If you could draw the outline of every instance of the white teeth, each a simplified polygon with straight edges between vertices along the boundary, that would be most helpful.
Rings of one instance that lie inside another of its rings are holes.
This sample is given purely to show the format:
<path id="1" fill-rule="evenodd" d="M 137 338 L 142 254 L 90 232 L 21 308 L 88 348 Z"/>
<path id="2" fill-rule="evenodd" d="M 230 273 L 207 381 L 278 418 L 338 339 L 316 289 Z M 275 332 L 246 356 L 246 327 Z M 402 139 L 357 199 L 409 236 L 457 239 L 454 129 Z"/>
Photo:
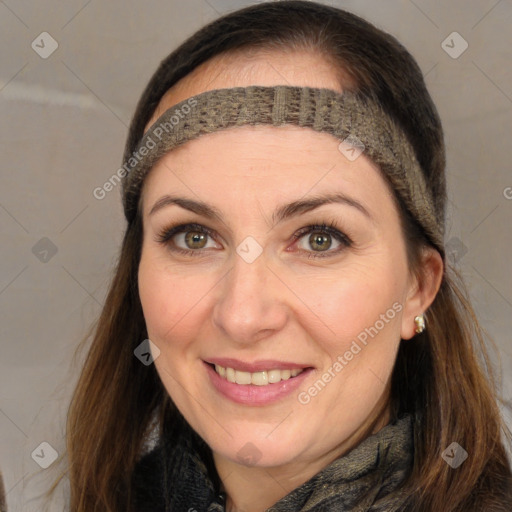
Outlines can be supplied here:
<path id="1" fill-rule="evenodd" d="M 237 382 L 235 380 L 235 370 L 231 368 L 226 368 L 226 378 L 229 382 L 233 383 Z"/>
<path id="2" fill-rule="evenodd" d="M 251 384 L 259 386 L 264 386 L 270 384 L 277 383 L 283 380 L 287 380 L 298 375 L 303 372 L 303 369 L 283 370 L 272 370 L 256 372 L 252 373 L 243 371 L 235 370 L 232 368 L 225 368 L 219 365 L 215 365 L 215 371 L 222 377 L 232 383 L 236 383 L 242 385 L 246 385 Z"/>
<path id="3" fill-rule="evenodd" d="M 251 377 L 251 373 L 242 371 L 235 370 L 235 380 L 237 384 L 248 385 L 246 384 L 251 384 L 252 379 Z"/>
<path id="4" fill-rule="evenodd" d="M 291 371 L 289 370 L 282 370 L 281 373 L 281 379 L 284 380 L 288 380 L 291 376 Z"/>
<path id="5" fill-rule="evenodd" d="M 264 372 L 260 372 L 252 373 L 251 379 L 251 383 L 255 385 L 262 386 L 266 385 L 269 383 L 268 379 L 268 375 L 267 371 L 262 371 Z"/>
<path id="6" fill-rule="evenodd" d="M 226 375 L 226 370 L 225 368 L 218 365 L 215 365 L 215 369 L 217 373 L 223 377 L 227 376 Z"/>
<path id="7" fill-rule="evenodd" d="M 271 383 L 275 383 L 280 382 L 281 378 L 281 371 L 279 370 L 271 370 L 267 372 L 268 374 L 268 382 Z"/>

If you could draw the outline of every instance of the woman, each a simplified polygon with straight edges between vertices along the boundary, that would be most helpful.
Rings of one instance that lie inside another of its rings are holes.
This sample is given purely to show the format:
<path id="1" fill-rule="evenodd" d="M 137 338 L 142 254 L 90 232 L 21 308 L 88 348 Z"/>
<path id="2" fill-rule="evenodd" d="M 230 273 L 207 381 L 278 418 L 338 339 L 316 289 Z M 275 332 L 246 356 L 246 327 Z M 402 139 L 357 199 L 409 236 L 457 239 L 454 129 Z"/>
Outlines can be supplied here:
<path id="1" fill-rule="evenodd" d="M 512 477 L 502 438 L 503 427 L 494 391 L 478 362 L 481 332 L 472 309 L 445 258 L 443 239 L 445 207 L 444 145 L 440 122 L 416 62 L 395 39 L 352 14 L 310 2 L 285 1 L 254 6 L 220 18 L 195 34 L 164 60 L 150 81 L 136 109 L 125 150 L 123 200 L 128 223 L 119 264 L 70 408 L 67 435 L 72 511 L 350 511 L 510 511 L 512 506 Z"/>

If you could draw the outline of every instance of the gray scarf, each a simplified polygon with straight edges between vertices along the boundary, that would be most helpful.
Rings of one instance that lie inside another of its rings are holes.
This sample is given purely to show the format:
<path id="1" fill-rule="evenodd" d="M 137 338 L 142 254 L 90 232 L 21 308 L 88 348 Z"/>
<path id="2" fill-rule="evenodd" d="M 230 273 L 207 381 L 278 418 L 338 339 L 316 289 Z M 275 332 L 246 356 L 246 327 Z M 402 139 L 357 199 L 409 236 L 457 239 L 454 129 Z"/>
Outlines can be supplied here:
<path id="1" fill-rule="evenodd" d="M 336 460 L 308 481 L 294 490 L 270 508 L 267 512 L 392 512 L 401 510 L 406 497 L 399 488 L 412 469 L 414 444 L 413 435 L 412 416 L 405 416 L 366 439 L 350 452 Z M 191 429 L 183 418 L 179 417 L 172 427 L 165 432 L 165 443 L 159 443 L 156 448 L 142 458 L 137 465 L 133 479 L 133 488 L 136 498 L 135 512 L 225 512 L 225 497 L 219 490 L 220 484 L 209 449 L 202 439 Z"/>

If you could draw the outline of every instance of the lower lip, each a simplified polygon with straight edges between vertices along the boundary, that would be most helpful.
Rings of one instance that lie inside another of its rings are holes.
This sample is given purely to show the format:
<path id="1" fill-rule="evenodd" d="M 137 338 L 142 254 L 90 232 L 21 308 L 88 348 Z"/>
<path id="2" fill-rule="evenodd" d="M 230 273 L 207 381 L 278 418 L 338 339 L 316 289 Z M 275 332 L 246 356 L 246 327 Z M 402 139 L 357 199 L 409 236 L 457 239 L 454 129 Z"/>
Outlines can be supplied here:
<path id="1" fill-rule="evenodd" d="M 311 372 L 311 368 L 306 369 L 297 376 L 292 378 L 275 383 L 262 386 L 252 385 L 241 385 L 229 382 L 218 374 L 209 364 L 204 363 L 206 367 L 210 380 L 213 385 L 220 394 L 236 403 L 255 406 L 266 405 L 278 401 L 284 397 L 289 395 L 299 387 Z"/>

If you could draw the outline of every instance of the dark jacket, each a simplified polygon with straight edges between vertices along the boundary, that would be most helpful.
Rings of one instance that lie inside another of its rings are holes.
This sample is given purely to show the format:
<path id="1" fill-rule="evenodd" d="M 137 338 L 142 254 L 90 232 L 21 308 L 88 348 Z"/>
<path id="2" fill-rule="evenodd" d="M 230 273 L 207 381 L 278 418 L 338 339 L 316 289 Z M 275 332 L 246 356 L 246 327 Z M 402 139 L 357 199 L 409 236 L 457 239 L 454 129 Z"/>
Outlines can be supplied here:
<path id="1" fill-rule="evenodd" d="M 406 416 L 369 437 L 350 452 L 336 460 L 308 481 L 294 490 L 270 508 L 268 512 L 325 512 L 329 511 L 374 512 L 396 512 L 406 497 L 397 490 L 411 470 L 414 452 L 412 417 Z M 136 496 L 136 512 L 225 512 L 225 497 L 219 490 L 220 484 L 209 449 L 206 445 L 184 420 L 179 420 L 164 437 L 168 442 L 159 444 L 139 461 L 134 474 L 133 486 Z"/>

